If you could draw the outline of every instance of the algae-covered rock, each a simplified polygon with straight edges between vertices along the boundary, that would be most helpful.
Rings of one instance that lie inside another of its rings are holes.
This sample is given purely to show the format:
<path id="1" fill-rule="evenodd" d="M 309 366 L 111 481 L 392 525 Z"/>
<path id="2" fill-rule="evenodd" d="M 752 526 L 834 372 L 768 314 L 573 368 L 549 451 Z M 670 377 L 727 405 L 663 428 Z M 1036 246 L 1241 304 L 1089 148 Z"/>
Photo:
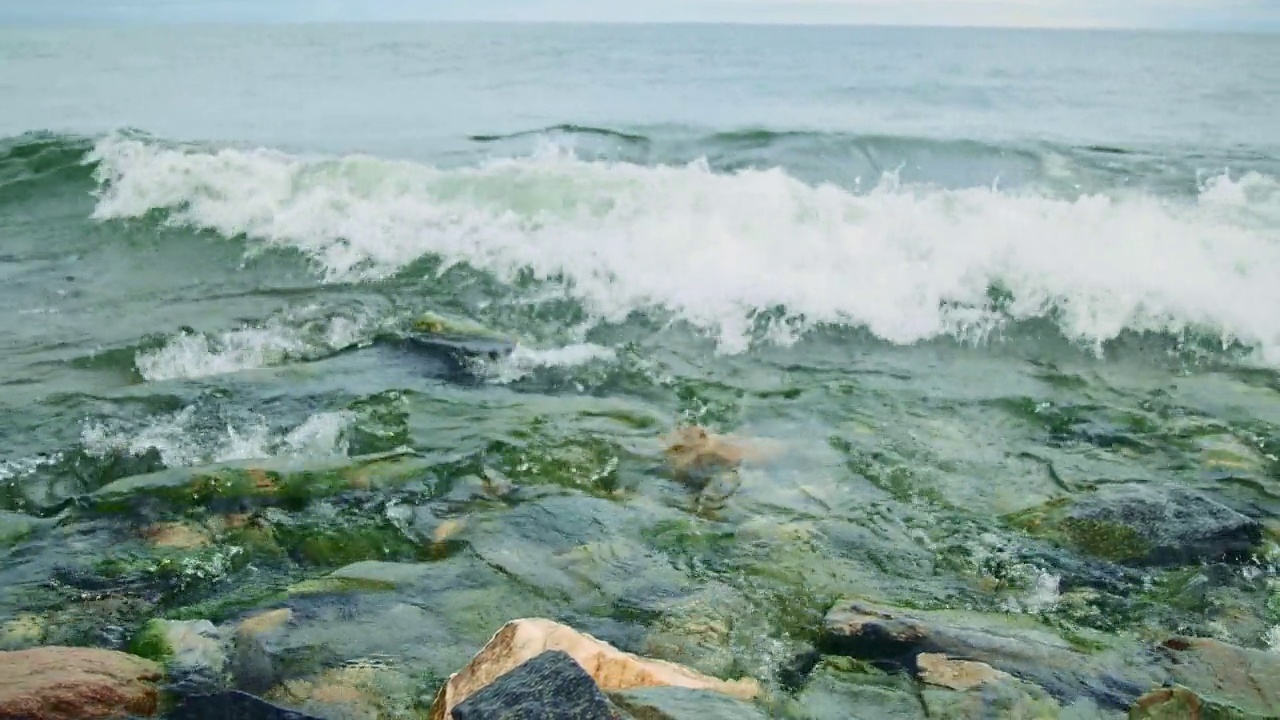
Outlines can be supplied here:
<path id="1" fill-rule="evenodd" d="M 780 716 L 800 720 L 924 720 L 929 717 L 919 698 L 919 691 L 910 677 L 900 673 L 887 673 L 852 658 L 832 656 L 822 659 L 813 670 L 804 688 L 794 699 L 784 703 Z"/>
<path id="2" fill-rule="evenodd" d="M 1010 517 L 1010 523 L 1031 534 L 1050 539 L 1096 557 L 1131 565 L 1165 565 L 1188 564 L 1204 561 L 1239 561 L 1249 558 L 1261 540 L 1261 526 L 1258 522 L 1192 490 L 1174 485 L 1149 485 L 1135 482 L 1103 486 L 1094 492 L 1069 499 L 1061 499 Z"/>
<path id="3" fill-rule="evenodd" d="M 136 634 L 130 644 L 130 650 L 133 654 L 164 663 L 174 684 L 188 691 L 205 691 L 218 688 L 224 681 L 227 662 L 227 644 L 215 626 L 207 620 L 177 621 L 157 619 L 151 621 Z"/>
<path id="4" fill-rule="evenodd" d="M 300 506 L 312 499 L 354 490 L 378 489 L 402 484 L 422 476 L 429 464 L 409 451 L 398 451 L 366 456 L 317 460 L 294 457 L 283 457 L 239 461 L 189 468 L 176 468 L 156 473 L 125 478 L 105 486 L 91 495 L 91 502 L 101 511 L 119 510 L 155 502 L 177 507 L 222 505 L 236 507 L 245 504 Z"/>

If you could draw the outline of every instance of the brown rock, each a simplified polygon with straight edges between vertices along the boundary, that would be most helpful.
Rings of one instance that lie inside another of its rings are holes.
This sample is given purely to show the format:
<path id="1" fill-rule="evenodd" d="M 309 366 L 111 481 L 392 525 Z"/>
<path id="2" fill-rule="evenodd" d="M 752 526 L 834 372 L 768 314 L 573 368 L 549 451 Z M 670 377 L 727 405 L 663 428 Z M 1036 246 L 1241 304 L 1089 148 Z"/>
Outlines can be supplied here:
<path id="1" fill-rule="evenodd" d="M 192 549 L 206 546 L 210 544 L 211 538 L 208 532 L 201 528 L 197 528 L 178 522 L 166 522 L 153 525 L 143 530 L 142 535 L 155 547 L 181 550 Z"/>
<path id="2" fill-rule="evenodd" d="M 1229 705 L 1243 713 L 1266 717 L 1280 717 L 1280 654 L 1243 648 L 1207 638 L 1173 637 L 1161 644 L 1160 649 L 1165 664 L 1174 682 L 1195 693 L 1205 706 Z"/>
<path id="3" fill-rule="evenodd" d="M 1168 687 L 1154 690 L 1139 698 L 1129 712 L 1129 720 L 1201 720 L 1204 708 L 1200 699 L 1190 690 L 1180 687 Z"/>
<path id="4" fill-rule="evenodd" d="M 436 698 L 429 715 L 430 720 L 445 720 L 452 717 L 452 709 L 472 694 L 491 683 L 499 677 L 547 650 L 562 650 L 572 657 L 606 693 L 648 687 L 679 687 L 720 692 L 743 699 L 751 699 L 760 693 L 760 685 L 753 679 L 726 681 L 704 675 L 673 663 L 643 658 L 617 649 L 591 636 L 550 620 L 533 618 L 514 620 L 503 626 L 465 668 L 451 676 Z"/>
<path id="5" fill-rule="evenodd" d="M 163 674 L 159 664 L 120 652 L 91 648 L 43 647 L 13 652 L 0 652 L 0 718 L 22 718 L 26 720 L 101 720 L 134 716 L 152 716 L 157 712 L 158 694 L 155 683 Z"/>
<path id="6" fill-rule="evenodd" d="M 293 611 L 287 607 L 251 616 L 241 621 L 237 628 L 237 633 L 244 635 L 257 636 L 266 634 L 288 623 L 293 618 Z"/>
<path id="7" fill-rule="evenodd" d="M 666 453 L 669 465 L 676 476 L 683 480 L 697 479 L 704 475 L 736 470 L 744 461 L 762 460 L 777 454 L 778 448 L 768 448 L 758 441 L 749 442 L 735 437 L 710 433 L 701 425 L 678 427 L 666 440 Z"/>
<path id="8" fill-rule="evenodd" d="M 952 659 L 943 654 L 931 653 L 921 653 L 916 658 L 919 679 L 924 683 L 959 691 L 966 691 L 989 682 L 994 682 L 1009 678 L 1008 674 L 980 662 L 957 660 Z"/>

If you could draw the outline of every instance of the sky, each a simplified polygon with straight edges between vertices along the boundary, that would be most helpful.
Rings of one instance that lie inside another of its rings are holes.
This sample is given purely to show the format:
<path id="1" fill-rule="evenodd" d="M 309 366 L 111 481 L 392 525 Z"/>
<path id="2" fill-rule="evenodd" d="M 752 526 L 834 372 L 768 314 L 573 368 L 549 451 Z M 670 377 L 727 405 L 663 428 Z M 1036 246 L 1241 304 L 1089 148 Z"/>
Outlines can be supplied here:
<path id="1" fill-rule="evenodd" d="M 107 23 L 431 21 L 461 21 L 716 22 L 975 26 L 1147 28 L 1280 31 L 1280 0 L 628 0 L 288 0 L 0 0 L 0 23 Z"/>

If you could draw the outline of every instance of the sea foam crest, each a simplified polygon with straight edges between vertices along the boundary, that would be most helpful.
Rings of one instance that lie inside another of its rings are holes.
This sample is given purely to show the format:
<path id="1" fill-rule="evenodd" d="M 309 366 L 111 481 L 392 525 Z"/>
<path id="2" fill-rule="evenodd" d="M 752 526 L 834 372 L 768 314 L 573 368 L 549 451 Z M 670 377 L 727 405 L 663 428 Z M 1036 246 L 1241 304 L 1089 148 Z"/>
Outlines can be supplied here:
<path id="1" fill-rule="evenodd" d="M 895 344 L 984 332 L 1006 319 L 1052 317 L 1068 338 L 1099 345 L 1124 331 L 1205 332 L 1253 346 L 1272 362 L 1280 362 L 1280 185 L 1265 174 L 1212 178 L 1195 197 L 1174 200 L 1130 190 L 1074 197 L 983 187 L 949 189 L 901 184 L 889 175 L 867 192 L 803 183 L 779 169 L 716 173 L 704 163 L 657 167 L 580 160 L 563 151 L 451 169 L 364 157 L 304 158 L 267 150 L 200 150 L 165 147 L 133 138 L 113 137 L 100 141 L 92 154 L 101 184 L 96 219 L 137 217 L 164 208 L 169 222 L 250 238 L 253 247 L 292 247 L 312 257 L 330 281 L 384 277 L 428 253 L 509 279 L 523 269 L 541 277 L 562 277 L 595 319 L 621 319 L 633 310 L 660 307 L 717 335 L 723 351 L 745 350 L 754 312 L 781 307 L 804 322 L 858 325 Z M 988 294 L 995 285 L 1008 291 L 1009 301 L 996 308 Z"/>

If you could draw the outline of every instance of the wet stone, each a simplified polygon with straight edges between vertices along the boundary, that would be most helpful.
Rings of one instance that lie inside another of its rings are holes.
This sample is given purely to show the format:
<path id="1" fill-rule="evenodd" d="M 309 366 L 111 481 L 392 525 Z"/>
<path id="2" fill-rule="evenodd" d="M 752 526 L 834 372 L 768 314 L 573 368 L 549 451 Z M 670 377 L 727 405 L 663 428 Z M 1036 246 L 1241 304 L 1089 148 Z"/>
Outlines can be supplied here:
<path id="1" fill-rule="evenodd" d="M 1212 639 L 1175 637 L 1167 640 L 1159 647 L 1160 655 L 1174 682 L 1194 692 L 1207 708 L 1239 713 L 1230 717 L 1267 718 L 1280 717 L 1280 653 L 1242 648 Z"/>
<path id="2" fill-rule="evenodd" d="M 675 687 L 659 687 L 655 688 L 643 688 L 610 694 L 610 700 L 636 720 L 763 720 L 766 716 L 755 706 L 717 692 Z"/>
<path id="3" fill-rule="evenodd" d="M 322 720 L 321 718 L 277 705 L 250 694 L 238 691 L 225 691 L 218 693 L 188 696 L 166 716 L 170 720 Z"/>
<path id="4" fill-rule="evenodd" d="M 1164 484 L 1121 483 L 1103 486 L 1093 493 L 1062 501 L 1056 501 L 1012 517 L 1012 523 L 1032 534 L 1055 540 L 1087 554 L 1124 564 L 1142 566 L 1165 566 L 1212 561 L 1237 562 L 1249 559 L 1262 538 L 1262 528 L 1257 521 L 1197 492 L 1180 486 Z"/>
<path id="5" fill-rule="evenodd" d="M 1126 708 L 1146 690 L 1162 681 L 1166 674 L 1155 665 L 1155 659 L 1140 649 L 1093 654 L 1081 652 L 1064 639 L 1027 618 L 940 611 L 903 611 L 856 600 L 839 603 L 826 616 L 821 648 L 824 652 L 866 659 L 888 668 L 904 668 L 920 674 L 919 654 L 934 653 L 981 663 L 1044 688 L 1051 696 L 1069 702 L 1086 697 L 1107 708 Z"/>
<path id="6" fill-rule="evenodd" d="M 452 717 L 456 720 L 614 720 L 622 717 L 579 664 L 563 651 L 551 650 L 542 653 L 503 675 L 453 708 Z"/>

